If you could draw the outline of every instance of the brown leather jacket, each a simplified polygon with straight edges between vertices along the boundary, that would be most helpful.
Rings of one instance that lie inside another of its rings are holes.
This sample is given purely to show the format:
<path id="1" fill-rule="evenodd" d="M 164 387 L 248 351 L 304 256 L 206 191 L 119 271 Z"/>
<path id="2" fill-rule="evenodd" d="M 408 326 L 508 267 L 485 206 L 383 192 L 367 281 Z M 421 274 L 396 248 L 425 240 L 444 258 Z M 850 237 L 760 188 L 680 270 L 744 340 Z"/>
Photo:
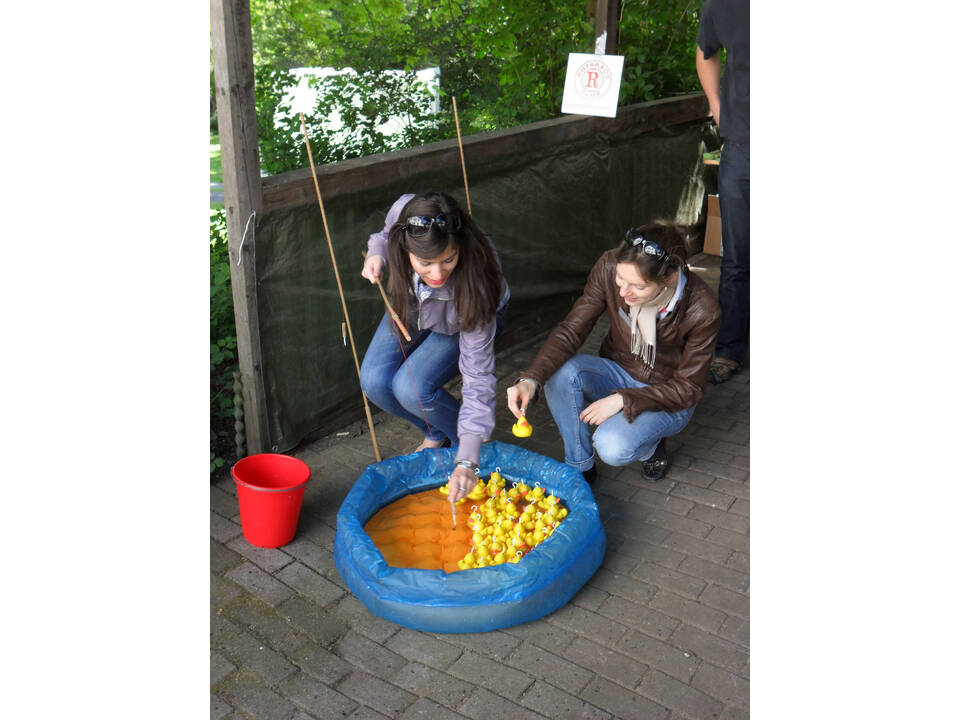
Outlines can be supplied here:
<path id="1" fill-rule="evenodd" d="M 647 387 L 616 390 L 624 399 L 623 415 L 630 422 L 643 411 L 655 410 L 677 411 L 697 405 L 708 382 L 708 373 L 720 322 L 720 310 L 714 293 L 701 278 L 685 270 L 687 282 L 683 294 L 670 314 L 657 322 L 657 342 L 655 366 L 651 369 L 630 351 L 631 330 L 619 311 L 629 311 L 619 294 L 615 281 L 616 250 L 609 250 L 602 255 L 592 269 L 582 295 L 565 318 L 554 329 L 528 369 L 522 376 L 531 378 L 542 384 L 582 347 L 601 314 L 606 311 L 611 327 L 601 346 L 599 355 L 614 361 Z"/>

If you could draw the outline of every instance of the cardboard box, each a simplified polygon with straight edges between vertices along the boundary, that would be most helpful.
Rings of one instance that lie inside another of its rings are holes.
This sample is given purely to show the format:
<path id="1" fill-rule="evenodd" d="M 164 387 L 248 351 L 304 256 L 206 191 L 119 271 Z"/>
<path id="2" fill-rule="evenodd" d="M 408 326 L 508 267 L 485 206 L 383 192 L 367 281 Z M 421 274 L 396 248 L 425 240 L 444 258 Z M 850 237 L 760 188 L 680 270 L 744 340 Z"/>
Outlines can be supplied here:
<path id="1" fill-rule="evenodd" d="M 721 217 L 720 212 L 719 199 L 717 195 L 708 195 L 707 211 L 707 221 L 703 252 L 710 255 L 722 256 L 721 227 Z"/>

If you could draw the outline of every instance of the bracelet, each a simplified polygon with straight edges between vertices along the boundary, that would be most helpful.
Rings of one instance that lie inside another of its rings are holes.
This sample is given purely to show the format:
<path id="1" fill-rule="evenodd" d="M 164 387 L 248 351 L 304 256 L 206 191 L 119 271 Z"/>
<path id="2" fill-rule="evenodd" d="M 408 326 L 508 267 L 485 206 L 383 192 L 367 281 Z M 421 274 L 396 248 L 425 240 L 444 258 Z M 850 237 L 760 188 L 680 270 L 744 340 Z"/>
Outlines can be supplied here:
<path id="1" fill-rule="evenodd" d="M 455 467 L 459 467 L 467 469 L 474 473 L 478 471 L 480 465 L 470 460 L 466 459 L 462 459 L 455 462 Z"/>

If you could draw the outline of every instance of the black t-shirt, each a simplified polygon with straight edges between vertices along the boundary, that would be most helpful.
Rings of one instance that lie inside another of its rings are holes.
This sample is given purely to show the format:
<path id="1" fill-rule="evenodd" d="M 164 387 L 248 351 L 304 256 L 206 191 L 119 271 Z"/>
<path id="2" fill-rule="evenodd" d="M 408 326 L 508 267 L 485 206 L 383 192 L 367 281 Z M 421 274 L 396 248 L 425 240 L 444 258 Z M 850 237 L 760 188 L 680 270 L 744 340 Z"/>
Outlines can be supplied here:
<path id="1" fill-rule="evenodd" d="M 724 138 L 739 142 L 749 142 L 750 65 L 749 18 L 749 0 L 706 0 L 702 9 L 697 44 L 702 51 L 705 59 L 709 59 L 722 47 L 726 49 L 726 59 L 721 81 L 720 94 L 720 118 L 718 132 Z"/>

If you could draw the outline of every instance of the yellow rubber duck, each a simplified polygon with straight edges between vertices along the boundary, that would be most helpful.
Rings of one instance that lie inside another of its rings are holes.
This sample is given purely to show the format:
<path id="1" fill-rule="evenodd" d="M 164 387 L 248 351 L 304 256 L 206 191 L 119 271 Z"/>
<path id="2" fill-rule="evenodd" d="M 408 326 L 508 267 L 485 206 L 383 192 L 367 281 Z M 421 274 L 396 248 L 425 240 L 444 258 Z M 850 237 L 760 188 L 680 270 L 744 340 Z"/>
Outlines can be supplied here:
<path id="1" fill-rule="evenodd" d="M 513 434 L 517 437 L 529 437 L 532 433 L 532 428 L 524 416 L 521 416 L 512 427 Z"/>

